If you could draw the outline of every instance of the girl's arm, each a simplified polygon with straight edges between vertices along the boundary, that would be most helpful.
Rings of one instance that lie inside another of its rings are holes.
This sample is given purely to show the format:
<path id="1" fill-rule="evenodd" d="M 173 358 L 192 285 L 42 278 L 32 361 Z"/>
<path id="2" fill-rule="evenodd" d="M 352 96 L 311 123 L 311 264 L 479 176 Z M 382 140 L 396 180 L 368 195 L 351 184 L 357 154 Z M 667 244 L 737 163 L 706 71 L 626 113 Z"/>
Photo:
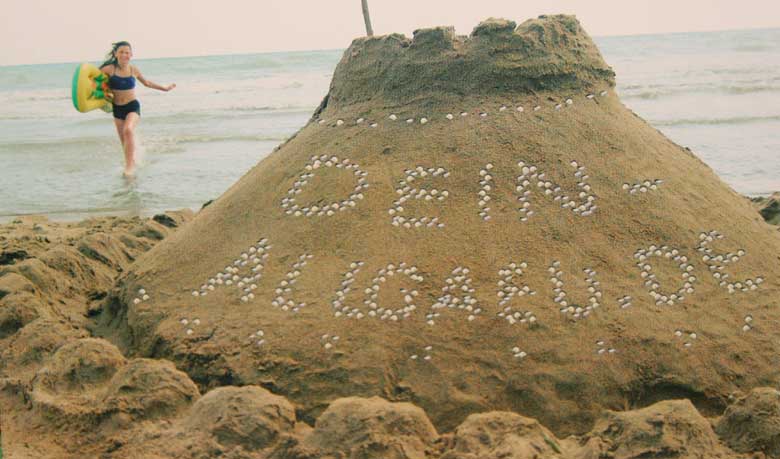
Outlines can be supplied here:
<path id="1" fill-rule="evenodd" d="M 142 74 L 138 68 L 134 66 L 134 73 L 140 82 L 147 87 L 158 90 L 163 91 L 169 91 L 177 86 L 175 84 L 171 84 L 167 86 L 163 86 L 151 81 L 146 79 Z"/>
<path id="2" fill-rule="evenodd" d="M 115 68 L 113 64 L 107 64 L 107 65 L 100 67 L 100 71 L 106 74 L 111 75 L 115 72 Z M 113 101 L 113 97 L 114 97 L 113 93 L 111 89 L 105 88 L 104 98 L 109 101 Z"/>

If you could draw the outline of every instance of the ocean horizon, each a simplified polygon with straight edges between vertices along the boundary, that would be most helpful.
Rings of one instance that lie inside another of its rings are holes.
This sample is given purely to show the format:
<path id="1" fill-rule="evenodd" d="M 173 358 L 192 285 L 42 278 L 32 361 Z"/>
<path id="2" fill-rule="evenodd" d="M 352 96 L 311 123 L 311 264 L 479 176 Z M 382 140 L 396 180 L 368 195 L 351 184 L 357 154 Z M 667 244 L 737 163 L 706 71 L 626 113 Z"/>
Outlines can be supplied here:
<path id="1" fill-rule="evenodd" d="M 335 51 L 342 52 L 347 48 L 324 48 L 315 50 L 310 49 L 306 49 L 282 51 L 277 50 L 273 51 L 262 51 L 227 53 L 214 53 L 168 56 L 160 56 L 138 59 L 134 59 L 134 62 L 173 59 L 204 58 L 213 57 L 246 56 L 302 53 Z M 597 43 L 602 40 L 632 37 L 630 38 L 665 36 L 718 33 L 775 31 L 780 30 L 780 27 L 755 27 L 753 28 L 743 28 L 697 31 L 684 31 L 652 33 L 633 34 L 595 35 L 591 38 Z M 70 60 L 54 60 L 54 61 L 26 63 L 0 64 L 0 68 L 35 66 L 42 65 L 57 65 L 61 64 L 70 65 L 75 65 L 86 61 Z M 375 36 L 382 36 L 380 33 Z M 103 59 L 98 59 L 95 63 Z"/>
<path id="2" fill-rule="evenodd" d="M 77 62 L 0 66 L 0 163 L 4 165 L 0 191 L 0 222 L 22 215 L 43 214 L 54 220 L 71 220 L 102 214 L 146 216 L 166 210 L 185 208 L 199 209 L 203 203 L 219 196 L 265 156 L 304 125 L 327 92 L 333 71 L 344 49 L 327 50 L 139 59 L 133 61 L 149 79 L 164 84 L 175 82 L 178 88 L 167 94 L 141 87 L 137 93 L 142 105 L 142 118 L 138 132 L 143 160 L 136 179 L 128 181 L 121 177 L 123 157 L 110 114 L 98 111 L 81 114 L 73 109 L 70 98 L 70 81 Z M 632 110 L 679 145 L 689 148 L 735 190 L 745 195 L 767 195 L 780 189 L 780 80 L 780 28 L 600 37 L 594 39 L 608 64 L 615 70 L 619 97 Z"/>

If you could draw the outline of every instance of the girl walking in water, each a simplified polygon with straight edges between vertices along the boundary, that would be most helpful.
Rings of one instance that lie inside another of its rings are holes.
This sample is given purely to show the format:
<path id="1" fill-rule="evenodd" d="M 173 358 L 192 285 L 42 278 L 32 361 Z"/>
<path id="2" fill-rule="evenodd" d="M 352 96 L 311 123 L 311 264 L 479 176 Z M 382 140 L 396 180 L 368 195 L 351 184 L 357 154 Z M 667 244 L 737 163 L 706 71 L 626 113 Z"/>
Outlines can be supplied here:
<path id="1" fill-rule="evenodd" d="M 107 59 L 102 65 L 100 70 L 109 75 L 109 87 L 113 95 L 113 116 L 119 138 L 124 150 L 125 160 L 124 176 L 133 176 L 135 169 L 135 152 L 136 148 L 134 134 L 135 129 L 140 119 L 140 104 L 136 98 L 134 89 L 136 84 L 136 79 L 147 87 L 167 92 L 176 87 L 175 83 L 163 86 L 146 79 L 137 67 L 131 64 L 132 50 L 130 43 L 121 41 L 113 44 L 111 51 L 107 55 Z"/>

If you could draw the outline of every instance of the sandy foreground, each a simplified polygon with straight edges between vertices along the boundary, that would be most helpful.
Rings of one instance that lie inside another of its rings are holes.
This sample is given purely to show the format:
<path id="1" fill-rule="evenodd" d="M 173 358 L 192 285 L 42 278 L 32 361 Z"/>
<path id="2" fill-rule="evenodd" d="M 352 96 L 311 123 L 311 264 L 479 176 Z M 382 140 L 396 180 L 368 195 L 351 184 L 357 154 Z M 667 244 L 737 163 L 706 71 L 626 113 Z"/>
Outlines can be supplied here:
<path id="1" fill-rule="evenodd" d="M 689 400 L 664 400 L 642 409 L 622 412 L 605 411 L 590 433 L 560 439 L 535 420 L 516 413 L 495 411 L 471 415 L 452 432 L 437 432 L 423 410 L 409 403 L 391 403 L 378 397 L 337 399 L 311 426 L 297 419 L 295 405 L 259 386 L 225 387 L 209 390 L 199 386 L 167 360 L 125 357 L 108 339 L 95 338 L 96 320 L 115 282 L 137 257 L 183 226 L 193 217 L 193 211 L 181 210 L 146 218 L 101 217 L 74 223 L 55 223 L 44 217 L 22 217 L 0 227 L 0 428 L 4 458 L 118 457 L 292 457 L 495 458 L 556 457 L 588 458 L 605 457 L 771 457 L 780 457 L 780 391 L 763 387 L 746 394 L 736 394 L 723 415 L 703 417 Z M 751 201 L 769 222 L 776 218 L 777 196 Z M 111 403 L 107 422 L 89 410 L 89 403 Z"/>

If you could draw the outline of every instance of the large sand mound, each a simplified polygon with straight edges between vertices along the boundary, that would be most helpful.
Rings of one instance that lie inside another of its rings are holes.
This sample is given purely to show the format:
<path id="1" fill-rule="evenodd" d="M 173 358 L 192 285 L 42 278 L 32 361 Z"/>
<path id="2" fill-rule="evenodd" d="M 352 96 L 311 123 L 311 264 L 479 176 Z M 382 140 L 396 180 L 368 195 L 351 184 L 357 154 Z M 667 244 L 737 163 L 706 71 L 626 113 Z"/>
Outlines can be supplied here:
<path id="1" fill-rule="evenodd" d="M 780 237 L 751 207 L 690 152 L 671 142 L 621 104 L 613 89 L 613 74 L 588 36 L 571 16 L 548 16 L 516 26 L 510 21 L 489 20 L 467 37 L 456 37 L 446 28 L 418 31 L 412 41 L 396 35 L 355 40 L 338 64 L 330 92 L 310 123 L 180 230 L 143 255 L 124 276 L 103 312 L 101 334 L 117 342 L 128 355 L 171 359 L 204 390 L 223 385 L 258 385 L 290 399 L 310 424 L 337 397 L 378 395 L 393 401 L 410 401 L 423 408 L 439 430 L 451 430 L 473 412 L 509 409 L 537 419 L 558 435 L 587 432 L 603 409 L 641 408 L 664 398 L 688 398 L 706 415 L 721 413 L 731 392 L 778 382 L 777 361 L 780 332 L 776 307 Z"/>

